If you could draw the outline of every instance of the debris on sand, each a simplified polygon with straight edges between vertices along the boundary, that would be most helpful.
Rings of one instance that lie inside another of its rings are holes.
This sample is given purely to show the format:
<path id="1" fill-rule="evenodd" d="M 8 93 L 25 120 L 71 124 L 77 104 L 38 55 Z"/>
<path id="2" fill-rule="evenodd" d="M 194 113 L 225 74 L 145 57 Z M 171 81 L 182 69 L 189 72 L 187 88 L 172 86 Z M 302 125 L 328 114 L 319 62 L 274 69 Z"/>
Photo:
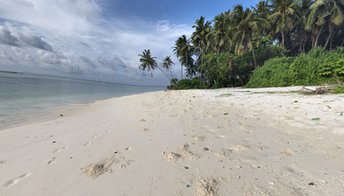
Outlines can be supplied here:
<path id="1" fill-rule="evenodd" d="M 329 87 L 325 86 L 326 87 L 319 87 L 315 89 L 314 90 L 309 88 L 303 87 L 300 91 L 301 94 L 310 95 L 318 95 L 331 93 L 333 91 L 333 87 Z"/>

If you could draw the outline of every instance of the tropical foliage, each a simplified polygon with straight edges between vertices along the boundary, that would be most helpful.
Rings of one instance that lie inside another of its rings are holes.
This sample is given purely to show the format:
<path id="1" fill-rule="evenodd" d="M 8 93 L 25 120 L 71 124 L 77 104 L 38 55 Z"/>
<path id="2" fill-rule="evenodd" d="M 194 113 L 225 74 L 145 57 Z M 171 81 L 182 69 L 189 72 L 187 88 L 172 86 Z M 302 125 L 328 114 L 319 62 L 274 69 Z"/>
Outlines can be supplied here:
<path id="1" fill-rule="evenodd" d="M 152 71 L 156 69 L 157 68 L 170 80 L 174 79 L 173 78 L 173 75 L 171 69 L 171 67 L 174 63 L 171 58 L 172 57 L 168 56 L 164 58 L 162 64 L 161 62 L 161 66 L 159 66 L 156 59 L 158 58 L 152 56 L 151 52 L 149 49 L 145 49 L 142 53 L 143 54 L 139 54 L 140 60 L 139 58 L 140 64 L 139 69 L 143 71 L 147 70 L 148 71 Z M 170 71 L 171 75 L 170 77 L 164 70 L 169 71 Z M 153 75 L 150 76 L 153 77 Z"/>
<path id="2" fill-rule="evenodd" d="M 328 52 L 344 45 L 344 0 L 263 0 L 251 9 L 238 5 L 231 10 L 221 13 L 209 22 L 203 16 L 196 20 L 193 26 L 194 31 L 189 39 L 185 34 L 176 40 L 173 50 L 181 65 L 181 75 L 185 71 L 187 77 L 193 81 L 200 81 L 198 87 L 216 87 L 241 86 L 248 83 L 254 71 L 254 75 L 251 80 L 257 80 L 257 74 L 269 75 L 281 79 L 275 84 L 269 86 L 317 83 L 321 81 L 331 81 L 327 78 L 340 77 L 344 69 L 342 54 L 338 51 Z M 283 70 L 287 70 L 290 77 L 285 78 L 285 75 L 279 75 Z M 248 86 L 255 86 L 250 82 Z M 188 82 L 183 81 L 183 86 Z M 264 86 L 269 85 L 264 82 Z M 175 84 L 179 83 L 174 80 Z"/>
<path id="3" fill-rule="evenodd" d="M 314 85 L 323 84 L 340 83 L 344 82 L 344 48 L 339 48 L 334 51 L 327 51 L 323 48 L 316 48 L 305 54 L 301 54 L 295 57 L 284 57 L 272 59 L 266 62 L 264 66 L 254 71 L 253 75 L 247 85 L 247 87 L 263 87 L 280 86 L 303 85 Z"/>

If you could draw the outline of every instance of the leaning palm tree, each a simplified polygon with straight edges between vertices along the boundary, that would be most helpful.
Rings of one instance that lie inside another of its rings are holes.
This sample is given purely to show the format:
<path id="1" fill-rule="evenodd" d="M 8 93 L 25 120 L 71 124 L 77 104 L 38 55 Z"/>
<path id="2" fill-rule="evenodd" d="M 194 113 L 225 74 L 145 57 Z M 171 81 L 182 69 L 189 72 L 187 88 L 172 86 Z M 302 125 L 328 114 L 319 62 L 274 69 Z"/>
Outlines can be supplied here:
<path id="1" fill-rule="evenodd" d="M 324 25 L 326 24 L 328 28 L 328 34 L 325 45 L 324 46 L 326 49 L 329 45 L 331 49 L 332 47 L 332 42 L 335 28 L 340 26 L 343 25 L 344 21 L 344 1 L 342 0 L 317 0 L 311 5 L 310 9 L 311 11 L 308 22 L 308 26 L 310 26 L 314 23 L 316 23 L 320 25 Z"/>
<path id="2" fill-rule="evenodd" d="M 139 60 L 141 64 L 140 63 L 139 69 L 145 71 L 145 70 L 150 71 L 152 71 L 156 69 L 157 67 L 170 81 L 171 79 L 163 70 L 158 64 L 156 60 L 156 57 L 153 57 L 150 50 L 149 49 L 145 49 L 142 53 L 143 54 L 139 54 L 140 58 Z"/>
<path id="3" fill-rule="evenodd" d="M 174 62 L 172 60 L 170 56 L 166 56 L 163 60 L 162 65 L 161 63 L 161 67 L 168 71 L 170 71 L 171 77 L 172 79 L 173 77 L 172 69 L 171 68 L 173 64 L 174 66 Z"/>
<path id="4" fill-rule="evenodd" d="M 271 0 L 272 2 L 272 13 L 269 18 L 273 22 L 275 29 L 275 33 L 280 33 L 281 37 L 281 43 L 280 41 L 281 46 L 285 47 L 285 42 L 286 36 L 294 27 L 296 19 L 297 21 L 297 16 L 295 13 L 295 6 L 297 2 L 298 1 L 292 0 Z"/>
<path id="5" fill-rule="evenodd" d="M 139 69 L 144 71 L 147 70 L 149 71 L 154 70 L 157 66 L 156 57 L 154 57 L 151 55 L 151 51 L 149 49 L 145 49 L 142 54 L 139 54 L 140 59 L 139 60 L 141 64 L 140 63 Z"/>
<path id="6" fill-rule="evenodd" d="M 173 50 L 176 56 L 178 57 L 181 64 L 181 79 L 183 79 L 183 66 L 187 67 L 186 68 L 187 74 L 188 77 L 192 77 L 194 74 L 195 73 L 194 68 L 194 61 L 192 57 L 193 53 L 194 55 L 194 50 L 190 43 L 190 40 L 184 35 L 183 35 L 177 39 L 173 48 Z"/>

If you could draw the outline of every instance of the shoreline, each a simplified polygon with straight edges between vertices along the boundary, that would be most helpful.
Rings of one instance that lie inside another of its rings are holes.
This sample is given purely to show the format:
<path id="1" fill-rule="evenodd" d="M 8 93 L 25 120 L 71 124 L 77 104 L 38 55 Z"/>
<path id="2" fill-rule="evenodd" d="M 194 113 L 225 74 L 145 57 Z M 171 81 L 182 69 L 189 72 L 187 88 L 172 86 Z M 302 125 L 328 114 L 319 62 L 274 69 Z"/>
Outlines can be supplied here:
<path id="1" fill-rule="evenodd" d="M 58 105 L 53 105 L 48 108 L 41 109 L 34 111 L 28 112 L 24 114 L 23 115 L 21 119 L 13 119 L 6 123 L 0 126 L 0 132 L 4 130 L 14 128 L 31 124 L 34 124 L 41 123 L 57 119 L 61 117 L 60 115 L 66 113 L 72 112 L 82 108 L 87 107 L 98 102 L 112 99 L 120 97 L 124 97 L 133 95 L 137 95 L 142 94 L 149 93 L 151 92 L 138 92 L 140 93 L 135 93 L 128 95 L 120 95 L 108 98 L 100 99 L 95 100 L 91 101 L 80 100 L 80 102 L 60 104 Z M 24 116 L 31 116 L 25 118 Z M 154 92 L 160 92 L 158 91 L 151 91 Z"/>
<path id="2" fill-rule="evenodd" d="M 344 116 L 343 95 L 316 95 L 308 96 L 285 92 L 301 88 L 289 87 L 287 88 L 194 90 L 180 91 L 164 91 L 143 93 L 97 101 L 66 112 L 64 116 L 42 122 L 29 124 L 0 131 L 0 195 L 72 195 L 194 195 L 199 196 L 226 195 L 338 195 L 344 191 L 343 169 L 344 157 Z M 284 93 L 266 93 L 278 91 Z"/>

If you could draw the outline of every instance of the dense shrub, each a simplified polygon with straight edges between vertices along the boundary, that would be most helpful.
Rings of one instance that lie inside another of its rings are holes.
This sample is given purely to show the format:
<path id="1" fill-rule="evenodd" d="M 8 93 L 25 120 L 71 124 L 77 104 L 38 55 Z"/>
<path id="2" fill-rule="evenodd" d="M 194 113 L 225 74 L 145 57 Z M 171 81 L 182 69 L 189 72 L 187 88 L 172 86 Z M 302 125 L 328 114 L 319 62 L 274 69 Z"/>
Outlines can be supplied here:
<path id="1" fill-rule="evenodd" d="M 344 49 L 340 48 L 334 51 L 327 51 L 322 48 L 316 48 L 305 54 L 301 54 L 292 58 L 276 58 L 268 61 L 260 68 L 254 71 L 247 86 L 248 87 L 269 87 L 282 86 L 305 85 L 316 85 L 321 84 L 336 83 L 344 80 Z"/>
<path id="2" fill-rule="evenodd" d="M 293 58 L 291 57 L 281 57 L 273 59 L 272 59 L 268 61 L 260 68 L 254 71 L 252 76 L 248 84 L 247 83 L 247 87 L 269 87 L 284 86 L 288 86 L 290 82 L 290 78 L 288 76 L 288 72 L 291 62 L 292 64 Z"/>
<path id="3" fill-rule="evenodd" d="M 185 79 L 177 81 L 176 81 L 174 85 L 169 86 L 169 89 L 181 90 L 184 89 L 199 89 L 206 88 L 209 86 L 204 86 L 206 85 L 202 83 L 199 78 L 196 78 L 192 79 Z"/>
<path id="4" fill-rule="evenodd" d="M 254 69 L 263 65 L 265 61 L 271 58 L 284 56 L 285 50 L 279 46 L 267 45 L 263 45 L 250 52 L 248 52 L 242 55 L 238 56 L 228 52 L 216 53 L 210 53 L 206 55 L 202 58 L 202 62 L 199 66 L 201 71 L 203 74 L 203 78 L 207 84 L 208 83 L 210 87 L 215 88 L 225 87 L 242 86 L 246 84 L 249 80 L 250 75 Z"/>

